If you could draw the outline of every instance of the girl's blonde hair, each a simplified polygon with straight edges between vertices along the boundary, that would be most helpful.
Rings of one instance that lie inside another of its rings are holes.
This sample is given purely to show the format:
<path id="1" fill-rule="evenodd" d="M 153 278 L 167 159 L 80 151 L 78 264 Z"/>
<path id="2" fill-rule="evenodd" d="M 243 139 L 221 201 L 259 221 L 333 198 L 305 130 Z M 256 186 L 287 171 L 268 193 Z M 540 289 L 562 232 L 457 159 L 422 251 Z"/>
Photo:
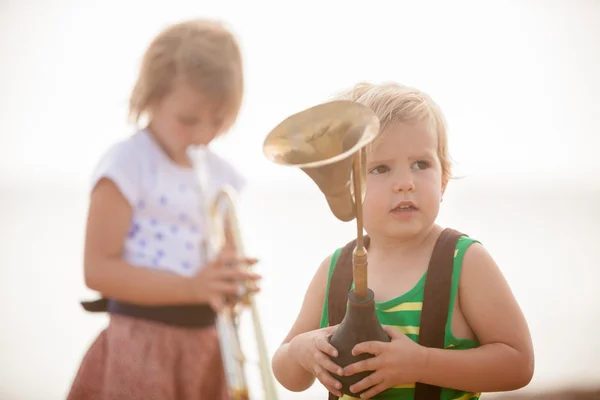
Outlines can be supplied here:
<path id="1" fill-rule="evenodd" d="M 139 75 L 131 94 L 129 104 L 129 118 L 137 123 L 144 114 L 150 113 L 152 107 L 174 88 L 175 83 L 182 80 L 209 98 L 227 127 L 233 125 L 241 108 L 244 86 L 242 59 L 238 44 L 232 33 L 220 22 L 209 20 L 198 19 L 181 22 L 167 27 L 152 40 L 143 57 L 140 68 Z"/>
<path id="2" fill-rule="evenodd" d="M 394 122 L 402 122 L 421 121 L 426 123 L 435 133 L 438 139 L 437 154 L 441 164 L 442 172 L 442 183 L 444 188 L 452 176 L 451 159 L 448 147 L 447 128 L 444 116 L 439 106 L 425 93 L 417 89 L 393 82 L 388 82 L 376 84 L 361 82 L 349 90 L 339 93 L 335 99 L 351 100 L 365 105 L 375 112 L 380 121 L 382 133 Z M 373 144 L 377 144 L 377 140 Z"/>

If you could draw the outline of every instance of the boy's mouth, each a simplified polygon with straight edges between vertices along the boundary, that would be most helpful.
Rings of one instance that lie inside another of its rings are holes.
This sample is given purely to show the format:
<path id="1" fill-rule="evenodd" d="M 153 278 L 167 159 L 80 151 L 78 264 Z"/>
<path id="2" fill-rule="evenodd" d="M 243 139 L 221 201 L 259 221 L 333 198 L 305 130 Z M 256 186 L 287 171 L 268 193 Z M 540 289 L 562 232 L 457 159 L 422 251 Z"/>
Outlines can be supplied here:
<path id="1" fill-rule="evenodd" d="M 414 211 L 418 210 L 418 208 L 413 202 L 409 201 L 402 201 L 397 204 L 391 211 L 395 212 L 396 211 Z"/>

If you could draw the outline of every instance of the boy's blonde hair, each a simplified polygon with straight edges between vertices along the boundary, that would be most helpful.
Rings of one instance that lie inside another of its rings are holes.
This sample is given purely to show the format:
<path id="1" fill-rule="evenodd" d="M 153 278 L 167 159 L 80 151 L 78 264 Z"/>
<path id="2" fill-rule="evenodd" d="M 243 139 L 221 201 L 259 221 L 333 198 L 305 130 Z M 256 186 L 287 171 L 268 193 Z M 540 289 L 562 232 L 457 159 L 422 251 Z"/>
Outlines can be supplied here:
<path id="1" fill-rule="evenodd" d="M 351 100 L 365 105 L 375 112 L 380 121 L 382 133 L 394 122 L 401 122 L 424 121 L 436 133 L 438 140 L 437 154 L 441 163 L 442 173 L 442 184 L 444 189 L 452 175 L 451 168 L 451 159 L 448 148 L 447 129 L 445 119 L 439 106 L 425 93 L 417 89 L 393 82 L 388 82 L 376 84 L 361 82 L 349 90 L 339 93 L 335 99 Z M 373 144 L 377 144 L 377 140 Z"/>
<path id="2" fill-rule="evenodd" d="M 137 123 L 142 115 L 149 113 L 152 107 L 171 91 L 177 81 L 182 80 L 208 97 L 224 121 L 224 125 L 230 127 L 236 121 L 241 105 L 244 87 L 243 70 L 241 52 L 234 36 L 221 22 L 209 20 L 188 20 L 169 26 L 161 32 L 152 40 L 143 57 L 138 78 L 130 97 L 129 108 L 130 118 Z"/>

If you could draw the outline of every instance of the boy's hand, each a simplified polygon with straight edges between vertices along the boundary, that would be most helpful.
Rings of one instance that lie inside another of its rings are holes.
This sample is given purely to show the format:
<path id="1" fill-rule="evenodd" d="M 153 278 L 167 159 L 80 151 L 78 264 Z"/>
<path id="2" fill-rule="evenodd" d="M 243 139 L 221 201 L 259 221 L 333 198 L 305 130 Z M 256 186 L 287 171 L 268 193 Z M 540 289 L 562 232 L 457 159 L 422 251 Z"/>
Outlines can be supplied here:
<path id="1" fill-rule="evenodd" d="M 335 364 L 328 356 L 337 357 L 337 350 L 330 344 L 328 339 L 333 333 L 338 325 L 333 326 L 307 332 L 296 336 L 289 344 L 290 355 L 305 369 L 312 374 L 332 393 L 339 397 L 343 396 L 340 391 L 341 384 L 331 376 L 330 372 L 342 375 L 342 368 Z"/>
<path id="2" fill-rule="evenodd" d="M 353 350 L 353 355 L 358 355 L 362 353 L 369 353 L 375 355 L 374 357 L 354 363 L 344 368 L 344 376 L 350 376 L 363 371 L 375 371 L 349 388 L 353 393 L 357 393 L 368 388 L 371 388 L 359 397 L 364 398 L 370 398 L 389 388 L 397 385 L 414 383 L 419 380 L 420 365 L 424 364 L 424 356 L 425 348 L 416 343 L 393 327 L 384 326 L 383 328 L 391 339 L 390 343 L 376 341 L 364 342 L 356 345 Z"/>

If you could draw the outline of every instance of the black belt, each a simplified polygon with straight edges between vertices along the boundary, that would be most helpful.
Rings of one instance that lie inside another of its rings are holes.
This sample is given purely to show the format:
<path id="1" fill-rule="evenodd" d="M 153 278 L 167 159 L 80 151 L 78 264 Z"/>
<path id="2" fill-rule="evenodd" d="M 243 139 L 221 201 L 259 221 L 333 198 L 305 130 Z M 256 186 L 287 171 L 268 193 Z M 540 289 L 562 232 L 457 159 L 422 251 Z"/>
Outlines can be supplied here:
<path id="1" fill-rule="evenodd" d="M 206 305 L 180 305 L 158 306 L 145 306 L 122 302 L 112 299 L 101 298 L 97 300 L 80 303 L 87 312 L 104 312 L 149 320 L 164 323 L 170 325 L 194 328 L 205 327 L 214 325 L 216 318 L 216 314 L 210 306 Z"/>

